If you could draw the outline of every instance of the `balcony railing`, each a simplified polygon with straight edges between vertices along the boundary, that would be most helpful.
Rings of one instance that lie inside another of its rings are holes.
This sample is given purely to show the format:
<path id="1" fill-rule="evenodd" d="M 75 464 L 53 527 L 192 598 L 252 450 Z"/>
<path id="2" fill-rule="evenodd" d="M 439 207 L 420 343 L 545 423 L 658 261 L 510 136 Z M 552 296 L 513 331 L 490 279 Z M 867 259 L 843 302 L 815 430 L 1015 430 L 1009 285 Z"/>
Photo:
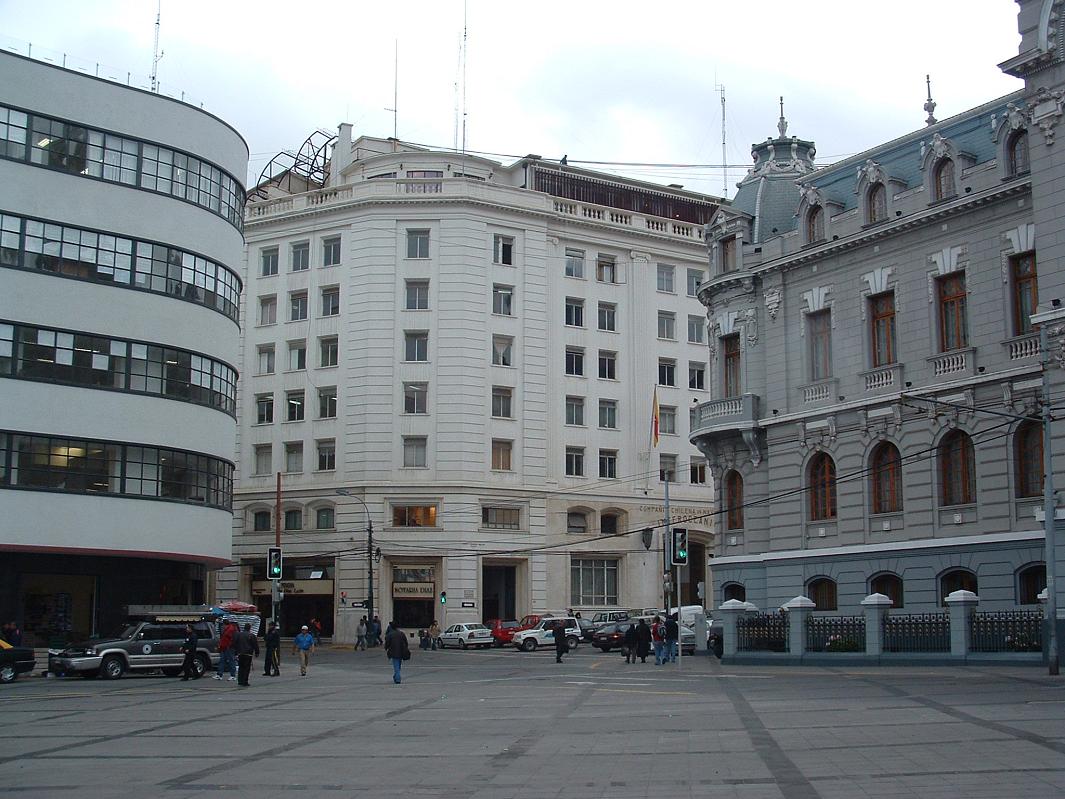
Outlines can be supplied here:
<path id="1" fill-rule="evenodd" d="M 949 352 L 934 356 L 928 359 L 935 378 L 973 375 L 974 352 L 971 348 Z"/>
<path id="2" fill-rule="evenodd" d="M 1041 352 L 1039 333 L 1030 333 L 1023 336 L 1017 337 L 1005 342 L 1004 345 L 1007 348 L 1009 360 L 1012 361 L 1024 360 L 1037 357 Z"/>
<path id="3" fill-rule="evenodd" d="M 757 424 L 759 409 L 759 396 L 754 394 L 744 394 L 739 396 L 705 402 L 695 407 L 692 416 L 692 435 L 715 428 L 727 428 L 733 426 L 753 427 Z"/>
<path id="4" fill-rule="evenodd" d="M 838 393 L 837 390 L 838 381 L 834 378 L 822 380 L 812 384 L 801 386 L 799 390 L 804 404 L 822 403 L 828 401 L 834 401 Z"/>
<path id="5" fill-rule="evenodd" d="M 861 375 L 863 379 L 865 392 L 870 393 L 883 391 L 898 390 L 901 385 L 901 364 L 892 364 L 866 372 Z"/>

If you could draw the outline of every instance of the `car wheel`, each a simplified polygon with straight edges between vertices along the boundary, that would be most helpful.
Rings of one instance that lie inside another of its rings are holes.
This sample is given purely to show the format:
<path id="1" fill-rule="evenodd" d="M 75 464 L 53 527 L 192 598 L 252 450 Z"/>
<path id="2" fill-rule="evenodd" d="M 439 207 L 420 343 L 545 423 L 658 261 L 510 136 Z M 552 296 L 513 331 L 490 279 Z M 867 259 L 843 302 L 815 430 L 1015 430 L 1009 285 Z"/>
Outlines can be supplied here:
<path id="1" fill-rule="evenodd" d="M 201 677 L 209 671 L 210 665 L 208 657 L 203 654 L 199 654 L 194 660 L 194 671 L 197 678 Z"/>
<path id="2" fill-rule="evenodd" d="M 527 652 L 533 652 L 537 647 L 537 641 L 532 638 L 526 638 L 522 643 L 522 649 Z"/>
<path id="3" fill-rule="evenodd" d="M 16 677 L 16 672 L 13 665 L 6 665 L 0 668 L 0 683 L 10 683 L 14 681 Z"/>
<path id="4" fill-rule="evenodd" d="M 100 674 L 104 679 L 113 680 L 120 678 L 125 670 L 125 666 L 121 657 L 116 655 L 110 655 L 104 659 L 101 665 Z"/>
<path id="5" fill-rule="evenodd" d="M 460 643 L 461 648 L 464 650 L 468 648 L 468 644 L 467 644 L 466 640 L 461 640 Z"/>
<path id="6" fill-rule="evenodd" d="M 178 677 L 181 673 L 181 668 L 163 668 L 162 673 L 167 677 Z"/>
<path id="7" fill-rule="evenodd" d="M 574 636 L 567 637 L 567 645 L 570 650 L 575 650 L 578 646 L 581 640 Z"/>
<path id="8" fill-rule="evenodd" d="M 438 642 L 438 648 L 441 650 L 445 649 L 446 644 L 445 643 L 444 639 L 440 638 Z"/>

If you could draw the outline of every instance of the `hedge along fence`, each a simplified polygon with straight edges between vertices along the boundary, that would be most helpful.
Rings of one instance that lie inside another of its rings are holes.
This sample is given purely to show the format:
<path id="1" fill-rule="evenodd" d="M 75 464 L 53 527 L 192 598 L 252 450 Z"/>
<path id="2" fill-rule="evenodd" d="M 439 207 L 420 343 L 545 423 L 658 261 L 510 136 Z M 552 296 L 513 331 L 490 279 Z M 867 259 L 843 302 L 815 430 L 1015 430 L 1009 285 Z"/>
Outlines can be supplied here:
<path id="1" fill-rule="evenodd" d="M 806 621 L 806 652 L 866 652 L 866 620 L 864 616 L 809 616 Z"/>

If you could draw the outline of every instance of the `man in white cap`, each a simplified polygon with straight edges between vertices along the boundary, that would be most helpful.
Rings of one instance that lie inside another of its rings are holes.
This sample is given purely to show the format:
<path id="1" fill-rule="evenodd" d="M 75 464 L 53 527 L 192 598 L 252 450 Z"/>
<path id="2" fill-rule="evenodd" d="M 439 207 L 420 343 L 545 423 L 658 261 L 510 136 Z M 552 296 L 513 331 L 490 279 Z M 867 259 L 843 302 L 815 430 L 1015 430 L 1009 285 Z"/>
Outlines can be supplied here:
<path id="1" fill-rule="evenodd" d="M 314 637 L 310 634 L 308 625 L 303 625 L 299 634 L 295 637 L 293 647 L 293 654 L 298 654 L 299 658 L 300 670 L 301 676 L 306 676 L 310 655 L 314 650 Z"/>

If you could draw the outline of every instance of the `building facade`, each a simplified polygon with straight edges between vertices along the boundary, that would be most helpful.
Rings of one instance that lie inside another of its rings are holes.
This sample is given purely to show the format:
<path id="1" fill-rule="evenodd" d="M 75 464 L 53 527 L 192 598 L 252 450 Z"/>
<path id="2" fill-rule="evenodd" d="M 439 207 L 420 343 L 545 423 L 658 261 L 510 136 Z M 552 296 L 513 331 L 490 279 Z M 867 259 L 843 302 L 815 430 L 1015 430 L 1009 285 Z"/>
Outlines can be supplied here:
<path id="1" fill-rule="evenodd" d="M 926 127 L 815 172 L 812 143 L 789 136 L 782 117 L 778 136 L 754 147 L 755 162 L 730 208 L 722 208 L 706 230 L 712 275 L 699 291 L 711 321 L 713 397 L 698 407 L 692 438 L 711 463 L 723 511 L 714 567 L 714 605 L 736 597 L 772 609 L 800 594 L 813 598 L 818 610 L 858 612 L 860 599 L 876 591 L 914 612 L 935 609 L 952 590 L 971 589 L 989 609 L 1036 605 L 1046 581 L 1042 522 L 1043 464 L 1040 335 L 1029 319 L 1039 302 L 1063 296 L 1059 213 L 1053 210 L 1063 161 L 1052 140 L 1061 111 L 1061 23 L 1042 12 L 1061 3 L 1021 2 L 1022 58 L 1003 67 L 1028 79 L 1024 89 L 943 121 L 935 121 L 930 97 Z"/>
<path id="2" fill-rule="evenodd" d="M 241 281 L 239 275 L 248 148 L 238 133 L 216 117 L 183 103 L 7 53 L 0 54 L 0 376 L 5 398 L 0 409 L 0 617 L 18 620 L 32 643 L 42 645 L 108 631 L 124 618 L 124 604 L 203 602 L 207 570 L 229 562 Z"/>
<path id="3" fill-rule="evenodd" d="M 705 313 L 695 294 L 706 273 L 700 230 L 717 206 L 714 197 L 622 180 L 530 156 L 512 165 L 365 137 L 352 142 L 350 125 L 343 125 L 315 185 L 314 170 L 289 170 L 260 186 L 248 208 L 243 342 L 234 546 L 236 565 L 220 575 L 219 594 L 269 603 L 264 557 L 279 524 L 285 553 L 283 625 L 288 630 L 316 615 L 338 640 L 350 640 L 367 591 L 366 511 L 375 529 L 375 609 L 407 627 L 521 615 L 539 610 L 656 606 L 662 604 L 661 532 L 644 546 L 640 531 L 663 524 L 664 477 L 669 477 L 675 517 L 690 518 L 695 564 L 712 548 L 711 490 L 699 452 L 688 441 L 689 408 L 707 394 Z M 706 568 L 696 565 L 683 576 L 685 600 L 695 597 Z M 656 389 L 661 411 L 661 442 L 651 447 L 650 419 Z M 277 473 L 281 473 L 281 513 L 275 514 Z"/>

